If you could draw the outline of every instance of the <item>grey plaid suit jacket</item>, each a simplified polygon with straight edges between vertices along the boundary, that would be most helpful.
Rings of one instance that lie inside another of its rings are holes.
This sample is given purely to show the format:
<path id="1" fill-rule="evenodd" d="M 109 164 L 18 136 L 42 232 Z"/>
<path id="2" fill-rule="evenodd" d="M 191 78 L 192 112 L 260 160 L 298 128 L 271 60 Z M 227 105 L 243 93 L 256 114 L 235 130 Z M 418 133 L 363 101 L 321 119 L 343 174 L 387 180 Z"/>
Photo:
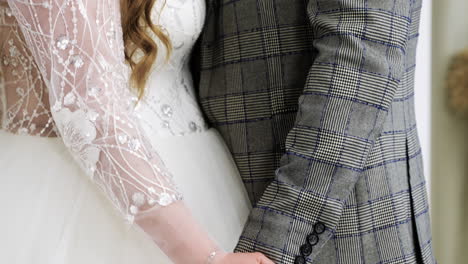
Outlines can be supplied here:
<path id="1" fill-rule="evenodd" d="M 277 263 L 434 263 L 425 182 L 415 120 L 413 82 L 421 0 L 207 0 L 207 21 L 193 59 L 195 81 L 198 85 L 199 101 L 210 124 L 219 130 L 233 154 L 254 207 L 237 247 L 238 252 L 261 251 Z"/>

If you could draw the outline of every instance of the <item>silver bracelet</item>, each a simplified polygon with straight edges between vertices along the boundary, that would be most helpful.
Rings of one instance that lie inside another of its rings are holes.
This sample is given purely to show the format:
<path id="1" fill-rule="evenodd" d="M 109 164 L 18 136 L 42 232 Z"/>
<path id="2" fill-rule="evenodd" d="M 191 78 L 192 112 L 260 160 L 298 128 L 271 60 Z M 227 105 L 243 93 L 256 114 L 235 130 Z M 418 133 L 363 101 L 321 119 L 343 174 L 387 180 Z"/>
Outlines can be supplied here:
<path id="1" fill-rule="evenodd" d="M 206 263 L 207 264 L 212 264 L 213 262 L 213 261 L 220 251 L 221 250 L 218 250 L 211 252 L 208 257 Z"/>

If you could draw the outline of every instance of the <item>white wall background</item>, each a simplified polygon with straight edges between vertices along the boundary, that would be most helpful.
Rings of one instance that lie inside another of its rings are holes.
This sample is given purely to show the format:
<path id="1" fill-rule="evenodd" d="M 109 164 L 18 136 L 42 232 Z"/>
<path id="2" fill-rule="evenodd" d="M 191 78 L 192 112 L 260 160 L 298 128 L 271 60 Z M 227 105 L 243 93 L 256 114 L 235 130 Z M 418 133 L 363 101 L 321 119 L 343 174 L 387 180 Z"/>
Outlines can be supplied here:
<path id="1" fill-rule="evenodd" d="M 415 85 L 415 101 L 416 115 L 419 135 L 422 148 L 425 174 L 429 184 L 427 185 L 430 191 L 431 168 L 430 163 L 431 165 L 431 81 L 432 49 L 432 0 L 424 0 L 421 17 L 420 34 L 417 55 Z"/>
<path id="2" fill-rule="evenodd" d="M 432 196 L 433 235 L 438 262 L 444 264 L 460 264 L 468 263 L 468 205 L 464 202 L 468 200 L 468 117 L 456 117 L 447 106 L 447 93 L 445 84 L 447 71 L 450 60 L 455 54 L 468 46 L 468 18 L 467 14 L 468 0 L 433 0 L 433 37 L 432 106 L 432 150 L 431 154 Z"/>

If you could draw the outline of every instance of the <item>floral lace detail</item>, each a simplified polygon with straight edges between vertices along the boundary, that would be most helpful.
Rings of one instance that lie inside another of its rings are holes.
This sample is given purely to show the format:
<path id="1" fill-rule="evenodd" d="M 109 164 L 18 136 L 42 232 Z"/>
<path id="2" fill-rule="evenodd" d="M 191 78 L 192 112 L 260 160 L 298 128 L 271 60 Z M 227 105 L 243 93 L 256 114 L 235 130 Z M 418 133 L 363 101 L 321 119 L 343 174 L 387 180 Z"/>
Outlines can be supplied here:
<path id="1" fill-rule="evenodd" d="M 181 198 L 166 167 L 147 139 L 147 134 L 135 110 L 135 100 L 128 86 L 129 72 L 124 60 L 122 33 L 120 22 L 120 8 L 118 0 L 66 0 L 62 1 L 48 0 L 7 0 L 12 13 L 16 18 L 25 40 L 37 68 L 41 73 L 44 85 L 40 87 L 43 95 L 47 95 L 44 106 L 50 102 L 51 107 L 44 107 L 51 115 L 56 128 L 70 152 L 80 165 L 120 211 L 129 222 L 140 213 L 158 206 L 167 206 Z M 14 86 L 0 87 L 2 93 L 10 93 Z"/>
<path id="2" fill-rule="evenodd" d="M 55 113 L 54 118 L 59 125 L 58 129 L 62 134 L 64 143 L 66 146 L 74 155 L 83 169 L 88 170 L 94 175 L 94 171 L 96 170 L 96 165 L 99 159 L 99 155 L 100 151 L 97 147 L 93 146 L 93 142 L 96 138 L 97 132 L 95 126 L 83 110 L 79 109 L 72 113 L 68 108 L 63 108 Z"/>

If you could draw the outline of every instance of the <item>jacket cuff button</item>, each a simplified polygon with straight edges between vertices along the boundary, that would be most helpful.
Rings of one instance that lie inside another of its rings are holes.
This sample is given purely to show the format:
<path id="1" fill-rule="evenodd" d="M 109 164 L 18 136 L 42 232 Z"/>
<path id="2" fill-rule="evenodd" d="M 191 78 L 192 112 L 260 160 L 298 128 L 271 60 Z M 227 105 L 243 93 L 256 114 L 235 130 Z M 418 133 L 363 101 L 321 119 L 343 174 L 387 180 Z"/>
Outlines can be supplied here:
<path id="1" fill-rule="evenodd" d="M 318 238 L 317 234 L 313 233 L 311 234 L 307 237 L 307 241 L 311 246 L 315 246 L 319 241 L 319 236 Z"/>
<path id="2" fill-rule="evenodd" d="M 305 264 L 306 262 L 305 258 L 302 256 L 297 256 L 295 259 L 294 264 Z"/>
<path id="3" fill-rule="evenodd" d="M 302 255 L 302 256 L 307 257 L 311 255 L 312 251 L 312 246 L 309 244 L 305 244 L 300 247 L 300 251 Z"/>
<path id="4" fill-rule="evenodd" d="M 318 234 L 322 234 L 325 230 L 325 225 L 321 222 L 317 222 L 314 226 L 314 231 Z"/>

